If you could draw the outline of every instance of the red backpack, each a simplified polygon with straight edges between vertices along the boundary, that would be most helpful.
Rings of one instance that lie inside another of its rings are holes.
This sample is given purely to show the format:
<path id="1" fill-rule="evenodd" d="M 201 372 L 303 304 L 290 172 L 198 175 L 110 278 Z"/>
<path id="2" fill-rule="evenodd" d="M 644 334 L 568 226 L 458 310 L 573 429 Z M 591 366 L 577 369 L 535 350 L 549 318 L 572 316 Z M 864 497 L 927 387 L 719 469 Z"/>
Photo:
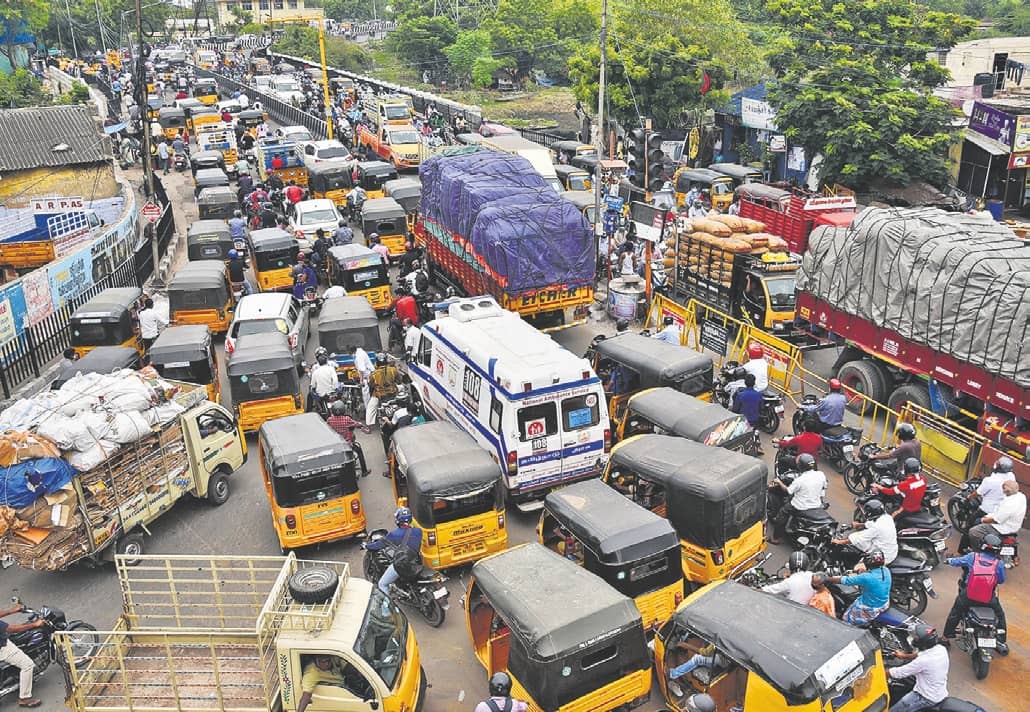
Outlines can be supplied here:
<path id="1" fill-rule="evenodd" d="M 992 601 L 997 583 L 997 559 L 985 557 L 980 554 L 974 554 L 973 563 L 968 575 L 966 586 L 966 596 L 972 602 L 988 604 Z"/>

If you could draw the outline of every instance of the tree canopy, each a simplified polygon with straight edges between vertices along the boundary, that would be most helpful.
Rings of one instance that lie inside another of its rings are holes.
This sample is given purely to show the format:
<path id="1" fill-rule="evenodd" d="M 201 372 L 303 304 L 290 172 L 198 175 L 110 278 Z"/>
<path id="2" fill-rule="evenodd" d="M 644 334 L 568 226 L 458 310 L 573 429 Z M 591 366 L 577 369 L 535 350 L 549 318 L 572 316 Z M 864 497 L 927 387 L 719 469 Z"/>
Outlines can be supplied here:
<path id="1" fill-rule="evenodd" d="M 320 50 L 317 30 L 309 26 L 287 25 L 282 36 L 273 47 L 274 51 L 284 54 L 301 57 L 316 62 L 320 61 Z M 364 71 L 371 67 L 371 56 L 357 44 L 338 37 L 326 36 L 326 63 L 331 66 L 351 71 Z"/>
<path id="2" fill-rule="evenodd" d="M 785 32 L 773 45 L 767 59 L 778 77 L 768 97 L 777 111 L 776 124 L 792 144 L 803 146 L 809 158 L 822 153 L 821 180 L 826 183 L 840 182 L 858 190 L 881 180 L 901 184 L 921 179 L 941 187 L 947 179 L 947 149 L 958 137 L 952 123 L 957 114 L 947 102 L 931 94 L 949 77 L 946 69 L 926 57 L 931 49 L 952 47 L 973 29 L 973 20 L 910 3 L 896 3 L 883 0 L 770 0 L 768 7 Z"/>

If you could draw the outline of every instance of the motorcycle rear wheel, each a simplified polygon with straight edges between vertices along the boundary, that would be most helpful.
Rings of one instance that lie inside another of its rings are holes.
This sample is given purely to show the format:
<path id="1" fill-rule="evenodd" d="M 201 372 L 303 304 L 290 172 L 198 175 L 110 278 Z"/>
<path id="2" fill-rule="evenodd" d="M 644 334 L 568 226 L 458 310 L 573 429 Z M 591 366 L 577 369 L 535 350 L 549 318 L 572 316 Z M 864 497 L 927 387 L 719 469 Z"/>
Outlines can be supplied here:
<path id="1" fill-rule="evenodd" d="M 926 609 L 928 602 L 928 596 L 924 588 L 918 583 L 913 583 L 912 587 L 898 588 L 892 588 L 890 595 L 890 604 L 911 616 L 920 616 Z"/>
<path id="2" fill-rule="evenodd" d="M 81 622 L 70 625 L 66 630 L 70 632 L 67 637 L 76 661 L 87 659 L 92 656 L 97 649 L 100 643 L 99 635 L 96 634 L 96 628 L 89 624 Z"/>
<path id="3" fill-rule="evenodd" d="M 990 662 L 981 650 L 977 649 L 972 652 L 972 660 L 974 673 L 977 680 L 983 680 L 988 676 L 990 667 Z"/>
<path id="4" fill-rule="evenodd" d="M 845 469 L 843 473 L 844 484 L 849 492 L 854 495 L 865 494 L 865 479 L 861 470 L 857 464 L 851 463 Z"/>
<path id="5" fill-rule="evenodd" d="M 366 552 L 362 560 L 362 567 L 363 575 L 365 579 L 374 583 L 378 581 L 382 574 L 382 572 L 377 570 L 378 569 L 373 560 L 373 554 L 370 552 Z"/>
<path id="6" fill-rule="evenodd" d="M 427 589 L 420 594 L 419 607 L 420 612 L 430 626 L 436 628 L 442 625 L 446 616 L 446 612 L 434 596 L 432 591 Z"/>
<path id="7" fill-rule="evenodd" d="M 966 534 L 971 527 L 972 523 L 972 519 L 961 502 L 954 498 L 949 500 L 947 505 L 948 517 L 953 527 L 962 534 Z"/>
<path id="8" fill-rule="evenodd" d="M 767 434 L 774 434 L 780 426 L 780 417 L 775 412 L 761 415 L 758 424 L 758 428 L 763 432 Z"/>

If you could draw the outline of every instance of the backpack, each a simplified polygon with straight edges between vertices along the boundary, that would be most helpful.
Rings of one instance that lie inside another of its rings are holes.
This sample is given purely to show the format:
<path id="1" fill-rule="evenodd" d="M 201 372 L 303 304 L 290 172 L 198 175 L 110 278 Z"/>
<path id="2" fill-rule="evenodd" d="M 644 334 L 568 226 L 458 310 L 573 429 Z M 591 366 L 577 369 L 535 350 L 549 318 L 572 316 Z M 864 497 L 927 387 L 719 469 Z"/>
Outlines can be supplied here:
<path id="1" fill-rule="evenodd" d="M 420 552 L 414 550 L 408 545 L 409 537 L 414 530 L 410 528 L 404 532 L 401 544 L 394 550 L 392 561 L 393 565 L 399 576 L 403 579 L 410 579 L 414 578 L 421 572 L 422 564 L 422 557 Z"/>
<path id="2" fill-rule="evenodd" d="M 966 597 L 973 602 L 987 604 L 992 601 L 997 583 L 997 560 L 984 557 L 980 554 L 975 554 L 966 582 Z"/>
<path id="3" fill-rule="evenodd" d="M 416 275 L 415 281 L 416 291 L 421 294 L 429 289 L 429 281 L 427 275 L 421 269 Z"/>
<path id="4" fill-rule="evenodd" d="M 494 712 L 505 712 L 511 712 L 513 705 L 513 700 L 509 697 L 505 698 L 504 707 L 500 707 L 493 698 L 488 698 L 484 703 Z"/>

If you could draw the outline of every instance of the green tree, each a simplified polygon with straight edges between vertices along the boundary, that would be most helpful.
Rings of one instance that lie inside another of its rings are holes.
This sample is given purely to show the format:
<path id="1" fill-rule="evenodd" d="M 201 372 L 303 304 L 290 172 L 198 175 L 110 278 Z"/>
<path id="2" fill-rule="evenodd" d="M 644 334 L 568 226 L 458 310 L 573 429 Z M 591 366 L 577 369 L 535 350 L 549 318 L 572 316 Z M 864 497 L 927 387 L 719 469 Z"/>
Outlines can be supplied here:
<path id="1" fill-rule="evenodd" d="M 109 47 L 127 44 L 135 33 L 136 21 L 134 0 L 70 0 L 66 10 L 63 2 L 52 4 L 46 36 L 53 44 L 60 37 L 67 52 L 72 50 L 71 31 L 74 31 L 75 44 L 81 54 L 101 49 L 105 44 Z M 172 3 L 143 3 L 142 18 L 143 34 L 150 39 L 163 38 L 166 34 L 165 21 L 172 13 Z M 97 17 L 98 6 L 104 30 L 103 39 Z"/>
<path id="2" fill-rule="evenodd" d="M 304 25 L 287 25 L 282 36 L 273 48 L 275 52 L 301 57 L 318 63 L 321 56 L 317 29 Z M 358 45 L 338 37 L 326 37 L 326 63 L 336 68 L 357 71 L 368 69 L 371 65 L 371 57 Z"/>
<path id="3" fill-rule="evenodd" d="M 482 29 L 490 34 L 493 42 L 494 56 L 512 59 L 509 67 L 517 80 L 524 77 L 534 68 L 542 64 L 553 66 L 559 53 L 558 38 L 550 19 L 551 0 L 499 0 L 495 13 L 482 24 Z"/>
<path id="4" fill-rule="evenodd" d="M 493 72 L 503 67 L 492 56 L 493 45 L 490 33 L 484 30 L 460 31 L 454 43 L 442 50 L 448 60 L 451 72 L 459 86 L 490 86 Z"/>
<path id="5" fill-rule="evenodd" d="M 70 91 L 61 94 L 57 102 L 61 104 L 81 104 L 86 103 L 89 99 L 89 91 L 85 83 L 79 80 L 75 80 L 72 85 Z"/>
<path id="6" fill-rule="evenodd" d="M 49 15 L 49 2 L 45 0 L 5 0 L 0 19 L 0 29 L 4 34 L 3 42 L 0 49 L 13 69 L 15 65 L 15 38 L 22 27 L 22 23 L 32 32 L 36 32 L 46 27 Z"/>
<path id="7" fill-rule="evenodd" d="M 618 6 L 609 26 L 613 31 L 608 47 L 608 102 L 613 116 L 625 124 L 637 125 L 639 112 L 654 118 L 659 126 L 683 125 L 687 111 L 718 106 L 727 101 L 728 93 L 722 89 L 735 72 L 743 77 L 760 67 L 758 53 L 742 26 L 736 22 L 728 0 L 670 0 L 659 7 L 648 0 L 627 0 Z M 597 104 L 600 52 L 599 47 L 587 45 L 569 60 L 569 74 L 576 97 L 589 107 Z M 702 95 L 701 88 L 706 73 L 710 82 L 710 91 Z"/>
<path id="8" fill-rule="evenodd" d="M 953 14 L 934 11 L 912 3 L 896 3 L 883 0 L 770 0 L 769 8 L 787 31 L 773 46 L 768 59 L 779 78 L 770 93 L 770 100 L 777 111 L 776 124 L 794 145 L 803 145 L 807 156 L 823 155 L 819 178 L 824 184 L 839 182 L 859 190 L 882 180 L 903 185 L 919 179 L 942 187 L 947 178 L 947 149 L 958 137 L 953 125 L 956 114 L 949 104 L 931 93 L 948 79 L 947 69 L 926 58 L 932 48 L 950 48 L 972 30 L 973 21 Z"/>
<path id="9" fill-rule="evenodd" d="M 372 10 L 372 4 L 366 0 L 322 0 L 321 4 L 325 12 L 326 17 L 336 20 L 367 20 L 372 19 L 373 15 Z M 309 3 L 307 6 L 314 6 Z"/>
<path id="10" fill-rule="evenodd" d="M 44 105 L 50 103 L 48 94 L 44 91 L 42 83 L 30 72 L 24 69 L 17 69 L 11 74 L 0 74 L 0 108 L 19 108 Z"/>
<path id="11" fill-rule="evenodd" d="M 997 36 L 1007 36 L 1024 37 L 1030 35 L 1030 6 L 1023 0 L 1001 0 L 990 4 L 985 10 L 986 14 L 994 20 L 994 27 L 989 34 Z"/>
<path id="12" fill-rule="evenodd" d="M 434 73 L 445 69 L 447 59 L 443 49 L 454 43 L 457 37 L 457 27 L 450 18 L 443 16 L 434 17 L 418 17 L 402 21 L 394 32 L 388 36 L 387 46 L 402 61 L 415 67 L 420 71 L 427 70 Z"/>

